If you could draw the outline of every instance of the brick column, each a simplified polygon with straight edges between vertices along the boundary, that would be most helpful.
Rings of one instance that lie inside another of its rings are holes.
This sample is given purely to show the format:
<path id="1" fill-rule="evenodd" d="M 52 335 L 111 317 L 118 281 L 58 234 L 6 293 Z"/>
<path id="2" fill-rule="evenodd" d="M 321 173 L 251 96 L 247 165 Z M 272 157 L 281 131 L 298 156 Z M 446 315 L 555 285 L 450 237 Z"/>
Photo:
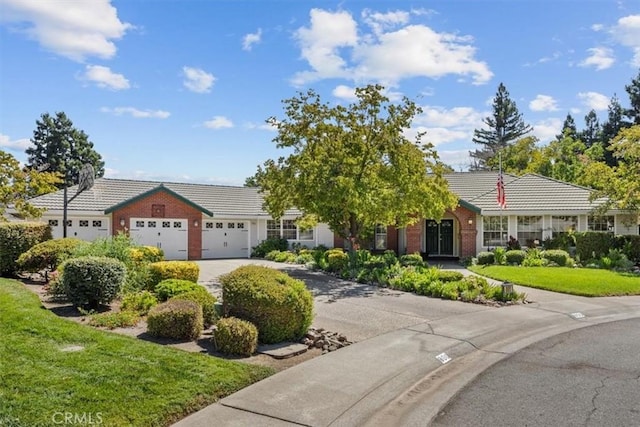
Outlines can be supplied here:
<path id="1" fill-rule="evenodd" d="M 407 254 L 411 254 L 415 252 L 421 252 L 422 234 L 422 223 L 420 220 L 418 223 L 406 227 L 406 244 L 407 248 L 406 250 Z"/>

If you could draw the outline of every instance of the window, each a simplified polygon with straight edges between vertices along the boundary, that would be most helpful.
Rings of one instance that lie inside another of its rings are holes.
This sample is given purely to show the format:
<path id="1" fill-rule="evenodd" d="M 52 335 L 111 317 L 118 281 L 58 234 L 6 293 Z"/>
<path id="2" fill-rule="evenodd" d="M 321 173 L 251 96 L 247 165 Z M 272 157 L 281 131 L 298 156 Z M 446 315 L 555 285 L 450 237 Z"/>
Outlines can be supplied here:
<path id="1" fill-rule="evenodd" d="M 182 227 L 182 223 L 179 221 L 174 221 L 173 224 L 173 228 L 180 228 Z"/>
<path id="2" fill-rule="evenodd" d="M 49 220 L 48 222 L 49 226 L 53 227 L 57 227 L 59 223 L 58 224 L 58 220 Z"/>
<path id="3" fill-rule="evenodd" d="M 387 250 L 387 227 L 382 225 L 377 225 L 375 228 L 375 239 L 374 248 L 377 250 Z"/>
<path id="4" fill-rule="evenodd" d="M 552 237 L 566 234 L 571 231 L 575 231 L 577 228 L 577 216 L 552 216 Z"/>
<path id="5" fill-rule="evenodd" d="M 613 233 L 615 230 L 615 216 L 590 216 L 588 219 L 588 231 L 602 232 L 606 232 Z"/>
<path id="6" fill-rule="evenodd" d="M 221 222 L 216 222 L 215 228 L 218 229 L 222 229 L 223 227 L 223 223 Z"/>
<path id="7" fill-rule="evenodd" d="M 68 228 L 69 227 L 73 227 L 72 226 L 73 221 L 71 220 L 67 220 L 66 224 Z"/>
<path id="8" fill-rule="evenodd" d="M 98 227 L 96 228 L 102 227 L 102 221 L 100 220 L 93 220 L 92 223 L 92 227 Z"/>
<path id="9" fill-rule="evenodd" d="M 147 227 L 148 226 L 150 228 L 156 228 L 157 223 L 155 222 L 157 221 L 148 221 Z"/>
<path id="10" fill-rule="evenodd" d="M 213 222 L 206 222 L 205 224 L 205 228 L 208 229 L 212 229 L 213 227 Z"/>
<path id="11" fill-rule="evenodd" d="M 284 220 L 280 221 L 272 220 L 267 220 L 267 238 L 284 238 L 288 240 L 313 240 L 314 238 L 313 229 L 305 230 L 300 230 L 297 226 L 295 220 Z"/>
<path id="12" fill-rule="evenodd" d="M 79 227 L 88 227 L 89 225 L 89 221 L 87 220 L 79 220 Z"/>
<path id="13" fill-rule="evenodd" d="M 239 222 L 238 224 L 237 222 L 237 229 L 243 229 L 245 228 L 245 224 L 243 222 Z"/>
<path id="14" fill-rule="evenodd" d="M 170 221 L 163 221 L 162 224 L 162 228 L 170 228 Z"/>
<path id="15" fill-rule="evenodd" d="M 485 216 L 483 219 L 483 246 L 488 247 L 496 247 L 506 245 L 508 238 L 508 217 L 492 216 Z"/>
<path id="16" fill-rule="evenodd" d="M 227 228 L 230 229 L 234 229 L 235 227 L 235 223 L 231 222 L 230 221 L 227 225 Z"/>
<path id="17" fill-rule="evenodd" d="M 145 224 L 145 221 L 136 221 L 136 227 L 140 228 L 144 228 Z"/>
<path id="18" fill-rule="evenodd" d="M 538 245 L 542 242 L 542 216 L 519 216 L 517 220 L 517 238 L 521 244 L 523 244 L 529 247 L 534 247 Z"/>

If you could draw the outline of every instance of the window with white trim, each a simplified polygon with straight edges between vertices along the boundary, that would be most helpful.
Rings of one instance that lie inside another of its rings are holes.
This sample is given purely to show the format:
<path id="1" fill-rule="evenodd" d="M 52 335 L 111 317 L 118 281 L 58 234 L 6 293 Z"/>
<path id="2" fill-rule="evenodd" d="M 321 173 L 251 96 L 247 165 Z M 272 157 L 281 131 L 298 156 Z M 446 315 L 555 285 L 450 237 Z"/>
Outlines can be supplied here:
<path id="1" fill-rule="evenodd" d="M 280 221 L 272 220 L 267 220 L 267 239 L 276 239 L 280 238 L 281 232 L 280 225 Z"/>
<path id="2" fill-rule="evenodd" d="M 578 220 L 578 216 L 552 216 L 552 237 L 556 237 L 560 235 L 564 235 L 568 233 L 577 229 Z"/>
<path id="3" fill-rule="evenodd" d="M 611 215 L 607 215 L 603 216 L 589 216 L 587 226 L 588 231 L 601 232 L 605 232 L 614 233 L 615 229 L 615 216 Z"/>
<path id="4" fill-rule="evenodd" d="M 282 220 L 282 237 L 288 240 L 296 240 L 297 236 L 297 227 L 295 221 L 296 220 Z"/>
<path id="5" fill-rule="evenodd" d="M 520 243 L 529 247 L 532 247 L 538 245 L 542 242 L 542 216 L 517 216 L 517 238 Z"/>
<path id="6" fill-rule="evenodd" d="M 483 246 L 488 247 L 496 247 L 506 245 L 508 238 L 508 217 L 504 216 L 503 217 L 497 216 L 483 216 Z"/>
<path id="7" fill-rule="evenodd" d="M 387 227 L 383 225 L 376 225 L 375 229 L 374 244 L 374 248 L 377 250 L 387 250 Z"/>
<path id="8" fill-rule="evenodd" d="M 284 238 L 288 240 L 314 240 L 314 233 L 313 229 L 309 229 L 303 230 L 298 227 L 295 220 L 290 220 L 289 219 L 280 221 L 274 220 L 267 220 L 267 238 Z"/>

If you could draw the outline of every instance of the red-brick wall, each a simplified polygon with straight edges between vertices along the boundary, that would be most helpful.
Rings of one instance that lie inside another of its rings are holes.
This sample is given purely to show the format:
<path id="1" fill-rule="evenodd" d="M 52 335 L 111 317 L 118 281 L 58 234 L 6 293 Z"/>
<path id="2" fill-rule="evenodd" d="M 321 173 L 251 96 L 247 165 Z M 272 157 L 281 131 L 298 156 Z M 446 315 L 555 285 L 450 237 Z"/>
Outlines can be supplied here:
<path id="1" fill-rule="evenodd" d="M 422 220 L 414 224 L 406 227 L 406 253 L 411 254 L 415 252 L 421 252 L 422 240 L 422 224 L 425 222 Z"/>
<path id="2" fill-rule="evenodd" d="M 398 231 L 395 227 L 391 226 L 387 226 L 387 249 L 395 251 L 397 255 L 398 253 Z"/>
<path id="3" fill-rule="evenodd" d="M 112 212 L 112 229 L 114 235 L 120 232 L 126 232 L 130 223 L 130 218 L 152 218 L 152 205 L 157 204 L 165 206 L 164 218 L 187 219 L 188 223 L 188 259 L 193 260 L 200 259 L 202 252 L 202 234 L 201 230 L 202 216 L 202 212 L 194 207 L 176 198 L 170 194 L 161 190 L 141 199 L 135 201 L 117 210 Z M 124 227 L 120 225 L 121 219 L 124 219 Z M 198 224 L 197 228 L 193 223 L 197 220 Z"/>
<path id="4" fill-rule="evenodd" d="M 477 231 L 476 226 L 476 214 L 470 210 L 459 205 L 452 214 L 458 219 L 460 230 L 459 236 L 460 242 L 460 252 L 459 256 L 462 257 L 475 256 L 476 254 Z M 472 224 L 469 224 L 469 220 L 471 220 Z"/>

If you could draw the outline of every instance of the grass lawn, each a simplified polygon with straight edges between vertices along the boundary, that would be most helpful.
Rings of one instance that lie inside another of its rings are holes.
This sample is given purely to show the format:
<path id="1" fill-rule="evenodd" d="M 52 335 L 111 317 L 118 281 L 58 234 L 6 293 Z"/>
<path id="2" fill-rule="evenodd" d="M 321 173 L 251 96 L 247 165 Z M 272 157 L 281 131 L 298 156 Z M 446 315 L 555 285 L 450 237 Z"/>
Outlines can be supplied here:
<path id="1" fill-rule="evenodd" d="M 41 307 L 39 298 L 17 281 L 0 278 L 0 426 L 47 426 L 61 423 L 65 412 L 84 418 L 86 425 L 91 417 L 93 423 L 111 426 L 165 426 L 230 394 L 273 373 L 269 368 L 229 361 L 198 353 L 191 353 L 128 337 L 102 331 L 61 318 Z M 83 346 L 83 350 L 70 352 L 62 351 L 68 346 Z"/>
<path id="2" fill-rule="evenodd" d="M 506 281 L 525 286 L 558 292 L 584 296 L 640 295 L 640 277 L 628 274 L 614 272 L 607 270 L 580 268 L 554 267 L 530 267 L 489 265 L 491 266 L 469 266 L 470 271 L 498 280 Z"/>

